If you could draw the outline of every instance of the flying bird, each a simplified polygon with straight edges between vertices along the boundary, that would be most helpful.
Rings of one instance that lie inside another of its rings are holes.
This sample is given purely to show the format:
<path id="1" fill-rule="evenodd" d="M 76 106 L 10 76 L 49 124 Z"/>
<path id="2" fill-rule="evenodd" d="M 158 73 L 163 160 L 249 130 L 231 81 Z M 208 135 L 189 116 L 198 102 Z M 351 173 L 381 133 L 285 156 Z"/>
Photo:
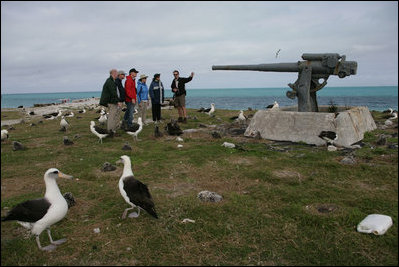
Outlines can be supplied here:
<path id="1" fill-rule="evenodd" d="M 7 213 L 9 214 L 2 218 L 2 221 L 15 220 L 24 227 L 30 229 L 32 234 L 36 235 L 36 241 L 39 249 L 46 251 L 51 251 L 57 248 L 55 247 L 67 241 L 64 239 L 53 241 L 51 234 L 50 227 L 61 220 L 66 216 L 68 209 L 68 204 L 58 187 L 56 180 L 59 178 L 73 179 L 72 176 L 64 174 L 55 168 L 49 168 L 44 175 L 44 179 L 46 187 L 46 191 L 44 197 L 25 201 L 17 205 Z M 49 238 L 51 244 L 45 247 L 42 247 L 40 241 L 39 236 L 46 228 Z"/>
<path id="2" fill-rule="evenodd" d="M 90 131 L 99 138 L 99 141 L 97 141 L 102 143 L 102 139 L 108 136 L 109 134 L 109 132 L 105 129 L 99 128 L 101 127 L 96 126 L 94 121 L 91 121 L 90 124 Z"/>
<path id="3" fill-rule="evenodd" d="M 129 157 L 124 155 L 115 163 L 123 163 L 124 165 L 123 172 L 120 178 L 119 183 L 119 189 L 121 194 L 123 198 L 131 207 L 125 209 L 122 215 L 122 219 L 126 219 L 127 211 L 136 208 L 137 206 L 138 212 L 133 212 L 129 214 L 129 218 L 138 217 L 140 214 L 140 209 L 146 210 L 149 214 L 155 218 L 159 218 L 155 210 L 155 206 L 151 195 L 149 191 L 147 186 L 140 181 L 135 179 L 131 166 L 131 161 Z"/>
<path id="4" fill-rule="evenodd" d="M 277 58 L 279 53 L 281 50 L 280 48 L 276 53 L 275 57 Z"/>

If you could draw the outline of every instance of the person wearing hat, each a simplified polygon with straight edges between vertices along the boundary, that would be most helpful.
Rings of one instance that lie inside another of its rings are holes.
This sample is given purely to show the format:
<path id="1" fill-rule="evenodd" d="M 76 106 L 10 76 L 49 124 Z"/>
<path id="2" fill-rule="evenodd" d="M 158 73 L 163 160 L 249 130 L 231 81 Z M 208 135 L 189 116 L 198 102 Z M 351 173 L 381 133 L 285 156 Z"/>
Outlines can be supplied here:
<path id="1" fill-rule="evenodd" d="M 120 102 L 120 98 L 119 91 L 115 82 L 118 75 L 117 69 L 112 69 L 110 72 L 110 77 L 105 81 L 101 95 L 99 104 L 103 106 L 108 107 L 109 111 L 107 122 L 107 127 L 108 133 L 109 131 L 112 137 L 116 132 L 119 127 L 120 122 L 120 118 L 119 118 L 122 107 L 122 102 Z"/>
<path id="2" fill-rule="evenodd" d="M 160 74 L 156 73 L 158 74 L 155 74 L 153 79 L 149 88 L 149 92 L 151 99 L 152 109 L 152 113 L 153 121 L 156 122 L 161 120 L 161 105 L 164 101 L 164 87 L 161 81 L 160 80 Z"/>
<path id="3" fill-rule="evenodd" d="M 134 68 L 130 69 L 129 74 L 126 79 L 125 86 L 125 103 L 127 108 L 125 112 L 124 117 L 123 123 L 127 129 L 131 128 L 133 125 L 134 106 L 135 106 L 137 98 L 136 95 L 137 95 L 136 88 L 136 83 L 135 79 L 137 75 L 138 71 Z"/>
<path id="4" fill-rule="evenodd" d="M 147 86 L 146 83 L 147 76 L 145 74 L 141 74 L 139 79 L 137 89 L 137 102 L 139 106 L 139 115 L 142 119 L 142 121 L 145 125 L 147 107 L 149 104 L 149 96 L 148 98 L 149 91 Z"/>

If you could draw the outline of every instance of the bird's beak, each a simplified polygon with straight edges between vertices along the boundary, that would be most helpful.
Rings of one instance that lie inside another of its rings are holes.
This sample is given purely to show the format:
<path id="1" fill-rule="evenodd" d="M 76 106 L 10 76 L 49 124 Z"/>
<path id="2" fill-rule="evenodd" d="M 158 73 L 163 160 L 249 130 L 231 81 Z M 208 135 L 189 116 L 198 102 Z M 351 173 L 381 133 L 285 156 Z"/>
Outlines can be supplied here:
<path id="1" fill-rule="evenodd" d="M 116 164 L 123 164 L 123 163 L 122 159 L 118 159 L 116 162 Z"/>
<path id="2" fill-rule="evenodd" d="M 59 178 L 63 178 L 72 180 L 73 178 L 73 176 L 65 174 L 59 171 L 58 176 Z"/>

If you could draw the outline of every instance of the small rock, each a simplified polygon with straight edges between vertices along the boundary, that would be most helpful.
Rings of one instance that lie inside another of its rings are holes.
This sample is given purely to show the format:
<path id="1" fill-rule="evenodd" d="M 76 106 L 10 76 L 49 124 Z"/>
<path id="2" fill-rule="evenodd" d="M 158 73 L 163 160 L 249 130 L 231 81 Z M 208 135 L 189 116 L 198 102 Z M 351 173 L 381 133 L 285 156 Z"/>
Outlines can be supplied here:
<path id="1" fill-rule="evenodd" d="M 189 219 L 190 218 L 186 218 L 182 220 L 182 223 L 189 223 L 187 222 L 191 223 L 195 223 L 195 220 Z"/>
<path id="2" fill-rule="evenodd" d="M 387 147 L 390 149 L 398 149 L 398 144 L 389 144 Z"/>
<path id="3" fill-rule="evenodd" d="M 177 136 L 176 141 L 181 142 L 185 141 L 182 139 L 184 138 L 179 137 L 178 138 Z"/>
<path id="4" fill-rule="evenodd" d="M 178 148 L 182 148 L 184 146 L 180 144 L 177 145 Z"/>
<path id="5" fill-rule="evenodd" d="M 221 145 L 228 148 L 235 148 L 235 144 L 227 142 L 225 142 Z"/>
<path id="6" fill-rule="evenodd" d="M 356 160 L 352 157 L 354 156 L 346 156 L 348 157 L 344 157 L 340 162 L 343 164 L 352 165 L 356 163 Z"/>
<path id="7" fill-rule="evenodd" d="M 376 143 L 376 144 L 381 146 L 386 145 L 387 139 L 387 137 L 383 134 L 381 135 L 380 135 Z"/>
<path id="8" fill-rule="evenodd" d="M 206 125 L 202 123 L 201 122 L 198 126 L 201 128 L 207 128 L 207 125 Z"/>
<path id="9" fill-rule="evenodd" d="M 108 162 L 105 162 L 103 165 L 102 171 L 103 170 L 104 172 L 108 171 L 112 171 L 116 170 L 116 167 Z"/>
<path id="10" fill-rule="evenodd" d="M 100 233 L 100 229 L 99 228 L 95 228 L 93 229 L 94 233 L 98 233 L 96 234 Z"/>
<path id="11" fill-rule="evenodd" d="M 330 151 L 337 151 L 337 147 L 336 147 L 332 145 L 328 145 L 327 150 Z"/>
<path id="12" fill-rule="evenodd" d="M 221 134 L 219 132 L 215 131 L 214 130 L 211 134 L 213 138 L 218 138 L 216 139 L 221 138 Z"/>
<path id="13" fill-rule="evenodd" d="M 206 202 L 219 202 L 224 198 L 218 194 L 214 192 L 208 191 L 204 190 L 206 191 L 203 191 L 199 192 L 197 196 L 201 201 Z"/>
<path id="14" fill-rule="evenodd" d="M 81 136 L 79 134 L 75 134 L 74 137 L 74 139 L 79 139 Z"/>
<path id="15" fill-rule="evenodd" d="M 8 129 L 10 132 L 10 130 L 14 130 L 16 129 L 12 126 L 11 125 Z"/>

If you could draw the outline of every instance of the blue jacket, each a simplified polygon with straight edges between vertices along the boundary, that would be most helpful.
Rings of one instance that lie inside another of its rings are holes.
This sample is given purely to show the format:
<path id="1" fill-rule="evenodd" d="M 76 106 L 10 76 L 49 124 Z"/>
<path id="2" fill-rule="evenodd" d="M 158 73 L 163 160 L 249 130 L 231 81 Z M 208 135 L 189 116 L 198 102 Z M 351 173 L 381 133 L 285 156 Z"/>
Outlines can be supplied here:
<path id="1" fill-rule="evenodd" d="M 149 93 L 153 104 L 161 104 L 163 101 L 164 103 L 164 89 L 163 85 L 161 81 L 152 81 L 152 82 L 149 89 Z"/>
<path id="2" fill-rule="evenodd" d="M 138 103 L 141 103 L 142 100 L 150 100 L 148 99 L 148 95 L 149 91 L 148 88 L 146 84 L 141 82 L 142 81 L 138 81 L 137 92 L 137 99 Z"/>

